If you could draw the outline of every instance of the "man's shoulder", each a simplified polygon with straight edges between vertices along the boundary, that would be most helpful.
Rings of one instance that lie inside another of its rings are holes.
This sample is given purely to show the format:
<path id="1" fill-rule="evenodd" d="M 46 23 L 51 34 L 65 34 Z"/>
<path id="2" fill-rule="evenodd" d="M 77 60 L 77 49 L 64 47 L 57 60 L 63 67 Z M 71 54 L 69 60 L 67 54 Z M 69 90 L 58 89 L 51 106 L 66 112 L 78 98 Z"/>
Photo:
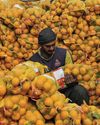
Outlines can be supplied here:
<path id="1" fill-rule="evenodd" d="M 32 56 L 28 59 L 33 61 L 39 58 L 39 55 L 37 51 L 36 53 L 32 55 Z"/>
<path id="2" fill-rule="evenodd" d="M 66 52 L 67 50 L 67 48 L 56 47 L 56 50 L 60 52 Z"/>

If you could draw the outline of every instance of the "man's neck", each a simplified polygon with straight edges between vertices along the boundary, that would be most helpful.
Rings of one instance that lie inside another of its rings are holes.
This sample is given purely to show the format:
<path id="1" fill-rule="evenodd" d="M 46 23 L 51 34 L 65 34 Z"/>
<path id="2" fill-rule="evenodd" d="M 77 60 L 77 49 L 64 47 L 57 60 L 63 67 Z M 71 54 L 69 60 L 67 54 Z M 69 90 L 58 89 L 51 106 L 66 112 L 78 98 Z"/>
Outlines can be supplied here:
<path id="1" fill-rule="evenodd" d="M 55 54 L 51 54 L 51 55 L 46 53 L 41 47 L 39 52 L 40 56 L 46 60 L 50 60 L 53 56 Z"/>

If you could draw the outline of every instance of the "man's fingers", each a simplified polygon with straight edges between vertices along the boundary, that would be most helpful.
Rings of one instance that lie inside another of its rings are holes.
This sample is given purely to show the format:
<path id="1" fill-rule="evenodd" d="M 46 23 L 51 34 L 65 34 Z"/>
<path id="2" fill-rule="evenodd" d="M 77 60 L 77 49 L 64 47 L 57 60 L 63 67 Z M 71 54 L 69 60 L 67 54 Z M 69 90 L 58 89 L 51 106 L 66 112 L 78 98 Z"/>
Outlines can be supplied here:
<path id="1" fill-rule="evenodd" d="M 67 84 L 72 83 L 77 81 L 76 77 L 75 77 L 71 74 L 67 74 L 66 73 L 65 78 L 66 83 L 69 83 Z"/>

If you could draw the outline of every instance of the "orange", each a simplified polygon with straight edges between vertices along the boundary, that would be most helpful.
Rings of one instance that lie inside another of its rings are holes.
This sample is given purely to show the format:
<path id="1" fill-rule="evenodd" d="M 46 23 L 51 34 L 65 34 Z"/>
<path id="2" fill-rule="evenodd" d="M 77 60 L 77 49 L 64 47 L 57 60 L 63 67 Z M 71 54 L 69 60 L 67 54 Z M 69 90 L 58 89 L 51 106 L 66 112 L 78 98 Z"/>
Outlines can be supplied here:
<path id="1" fill-rule="evenodd" d="M 82 80 L 82 75 L 79 74 L 77 77 L 77 78 L 79 81 Z"/>
<path id="2" fill-rule="evenodd" d="M 24 91 L 28 91 L 29 90 L 31 86 L 30 82 L 26 81 L 22 84 L 22 88 Z"/>
<path id="3" fill-rule="evenodd" d="M 94 42 L 95 41 L 91 40 L 89 41 L 88 42 L 89 47 L 90 46 L 94 46 Z"/>
<path id="4" fill-rule="evenodd" d="M 20 98 L 19 95 L 13 95 L 11 98 L 11 99 L 14 104 L 18 104 Z"/>
<path id="5" fill-rule="evenodd" d="M 61 28 L 60 31 L 63 35 L 66 35 L 67 31 L 65 28 Z"/>
<path id="6" fill-rule="evenodd" d="M 55 120 L 60 120 L 61 119 L 61 115 L 59 114 L 57 114 L 55 118 Z"/>
<path id="7" fill-rule="evenodd" d="M 100 88 L 96 87 L 96 95 L 100 96 Z"/>
<path id="8" fill-rule="evenodd" d="M 83 75 L 84 75 L 88 72 L 87 71 L 84 67 L 82 67 L 78 70 L 80 70 L 80 74 Z"/>
<path id="9" fill-rule="evenodd" d="M 62 110 L 60 114 L 62 120 L 68 119 L 67 118 L 69 115 L 67 111 L 63 110 Z"/>
<path id="10" fill-rule="evenodd" d="M 80 29 L 83 29 L 83 23 L 80 23 L 76 26 Z"/>
<path id="11" fill-rule="evenodd" d="M 83 31 L 86 32 L 90 29 L 89 28 L 87 24 L 86 26 L 83 26 Z"/>
<path id="12" fill-rule="evenodd" d="M 22 118 L 20 119 L 18 124 L 21 125 L 23 125 L 28 121 L 23 118 Z"/>
<path id="13" fill-rule="evenodd" d="M 14 46 L 13 50 L 16 52 L 20 51 L 19 50 L 19 47 L 15 46 Z"/>
<path id="14" fill-rule="evenodd" d="M 55 5 L 57 6 L 55 7 L 60 7 L 61 4 L 58 0 Z"/>
<path id="15" fill-rule="evenodd" d="M 67 32 L 71 35 L 73 31 L 73 28 L 69 27 L 67 28 Z M 71 39 L 71 43 L 72 41 L 74 44 L 75 40 L 73 37 L 73 42 Z"/>
<path id="16" fill-rule="evenodd" d="M 0 84 L 0 96 L 2 96 L 6 94 L 6 85 L 4 84 Z"/>
<path id="17" fill-rule="evenodd" d="M 13 107 L 13 103 L 11 99 L 9 98 L 11 97 L 7 97 L 4 101 L 4 105 L 6 109 L 11 109 Z"/>
<path id="18" fill-rule="evenodd" d="M 88 91 L 90 89 L 90 85 L 89 87 L 88 82 L 84 83 L 86 84 L 82 84 Z"/>
<path id="19" fill-rule="evenodd" d="M 44 104 L 47 106 L 53 106 L 53 102 L 52 98 L 48 97 L 44 100 Z"/>
<path id="20" fill-rule="evenodd" d="M 21 88 L 19 87 L 15 87 L 12 89 L 12 93 L 15 94 L 20 94 L 21 90 Z"/>
<path id="21" fill-rule="evenodd" d="M 10 125 L 16 125 L 18 124 L 14 121 L 12 121 L 11 120 Z"/>
<path id="22" fill-rule="evenodd" d="M 12 113 L 13 112 L 9 110 L 5 110 L 4 113 L 5 116 L 7 117 L 11 117 Z"/>
<path id="23" fill-rule="evenodd" d="M 0 124 L 8 125 L 9 123 L 8 119 L 4 118 L 0 121 L 2 123 Z"/>
<path id="24" fill-rule="evenodd" d="M 56 12 L 58 15 L 61 14 L 62 11 L 61 8 L 57 8 L 56 11 Z"/>
<path id="25" fill-rule="evenodd" d="M 74 44 L 73 43 L 70 47 L 71 50 L 75 50 L 76 49 L 76 45 Z"/>
<path id="26" fill-rule="evenodd" d="M 81 114 L 81 119 L 83 120 L 87 118 L 86 114 L 84 113 Z"/>
<path id="27" fill-rule="evenodd" d="M 73 75 L 79 75 L 79 69 L 77 68 L 73 68 L 72 71 Z"/>
<path id="28" fill-rule="evenodd" d="M 36 120 L 36 116 L 32 113 L 33 112 L 29 110 L 29 111 L 26 112 L 25 117 L 27 120 L 36 122 L 37 118 Z"/>
<path id="29" fill-rule="evenodd" d="M 36 119 L 41 119 L 42 121 L 43 118 L 39 111 L 38 110 L 34 110 L 33 113 L 34 116 L 36 116 Z"/>
<path id="30" fill-rule="evenodd" d="M 59 95 L 57 91 L 56 94 L 55 92 L 52 96 L 51 94 L 51 97 L 54 103 L 55 102 L 59 100 Z"/>
<path id="31" fill-rule="evenodd" d="M 68 23 L 67 19 L 62 19 L 64 20 L 61 20 L 62 25 L 66 26 Z"/>
<path id="32" fill-rule="evenodd" d="M 77 118 L 78 119 L 74 119 L 74 121 L 75 125 L 81 125 L 81 119 Z"/>
<path id="33" fill-rule="evenodd" d="M 20 99 L 19 104 L 21 107 L 25 108 L 27 105 L 27 100 L 23 98 L 24 99 Z"/>
<path id="34" fill-rule="evenodd" d="M 20 52 L 17 54 L 18 58 L 21 58 L 19 59 L 23 58 L 23 56 L 22 52 Z"/>
<path id="35" fill-rule="evenodd" d="M 20 82 L 18 78 L 16 77 L 15 76 L 12 80 L 12 85 L 14 86 L 18 86 Z"/>
<path id="36" fill-rule="evenodd" d="M 81 37 L 84 41 L 84 39 L 86 35 L 86 33 L 82 31 L 79 33 L 80 38 Z"/>
<path id="37" fill-rule="evenodd" d="M 16 28 L 18 29 L 15 29 L 15 33 L 18 34 L 22 34 L 22 30 L 20 28 Z"/>
<path id="38" fill-rule="evenodd" d="M 79 35 L 80 31 L 81 30 L 77 29 L 76 28 L 75 33 Z"/>
<path id="39" fill-rule="evenodd" d="M 58 22 L 59 20 L 59 16 L 55 15 L 53 18 L 54 23 L 55 22 Z"/>
<path id="40" fill-rule="evenodd" d="M 56 10 L 56 6 L 53 4 L 50 5 L 51 10 Z"/>
<path id="41" fill-rule="evenodd" d="M 95 45 L 99 45 L 100 44 L 100 40 L 99 39 L 95 39 L 94 42 Z"/>
<path id="42" fill-rule="evenodd" d="M 9 63 L 12 62 L 12 58 L 9 56 L 8 55 L 5 59 L 5 62 Z"/>
<path id="43" fill-rule="evenodd" d="M 65 70 L 65 74 L 71 74 L 71 70 L 67 68 Z"/>
<path id="44" fill-rule="evenodd" d="M 46 82 L 47 78 L 44 76 L 40 76 L 36 81 L 36 82 L 35 86 L 39 89 L 42 89 L 43 88 L 43 84 Z"/>
<path id="45" fill-rule="evenodd" d="M 60 101 L 56 101 L 54 104 L 55 108 L 60 109 L 64 106 L 64 102 L 59 100 Z"/>
<path id="46" fill-rule="evenodd" d="M 70 113 L 71 118 L 73 119 L 77 118 L 78 114 L 79 113 L 75 110 L 71 110 Z"/>
<path id="47" fill-rule="evenodd" d="M 37 120 L 36 123 L 36 125 L 44 125 L 46 124 L 42 121 L 44 120 Z"/>
<path id="48" fill-rule="evenodd" d="M 68 125 L 69 121 L 69 119 L 65 119 L 63 122 L 63 125 Z"/>
<path id="49" fill-rule="evenodd" d="M 12 119 L 16 121 L 20 119 L 20 114 L 17 112 L 13 112 Z"/>
<path id="50" fill-rule="evenodd" d="M 26 108 L 21 108 L 20 107 L 19 112 L 21 116 L 25 114 L 26 112 Z"/>
<path id="51" fill-rule="evenodd" d="M 63 121 L 61 120 L 57 120 L 56 122 L 55 120 L 55 125 L 63 125 Z"/>
<path id="52" fill-rule="evenodd" d="M 46 120 L 49 120 L 53 117 L 47 114 L 45 114 L 44 117 Z"/>
<path id="53" fill-rule="evenodd" d="M 85 74 L 83 77 L 84 82 L 85 81 L 89 81 L 90 79 L 90 75 L 89 74 Z"/>
<path id="54" fill-rule="evenodd" d="M 13 59 L 13 66 L 17 66 L 15 65 L 19 64 L 19 62 L 16 58 L 14 61 Z"/>
<path id="55" fill-rule="evenodd" d="M 49 115 L 53 117 L 57 114 L 57 110 L 54 108 L 51 109 L 49 114 L 51 114 Z"/>
<path id="56" fill-rule="evenodd" d="M 83 124 L 86 125 L 93 125 L 92 122 L 93 121 L 88 118 L 87 118 L 83 120 Z"/>
<path id="57" fill-rule="evenodd" d="M 82 104 L 81 107 L 83 112 L 86 113 L 90 110 L 89 109 L 88 105 L 84 104 Z"/>
<path id="58" fill-rule="evenodd" d="M 51 95 L 57 91 L 57 85 L 56 87 L 55 82 L 52 86 L 52 87 L 49 92 L 50 96 Z"/>
<path id="59" fill-rule="evenodd" d="M 51 90 L 52 84 L 53 84 L 51 80 L 48 79 L 44 84 L 43 87 L 46 92 L 49 92 L 47 91 Z"/>
<path id="60" fill-rule="evenodd" d="M 95 81 L 90 81 L 89 84 L 91 90 L 97 89 L 96 88 L 96 86 Z"/>

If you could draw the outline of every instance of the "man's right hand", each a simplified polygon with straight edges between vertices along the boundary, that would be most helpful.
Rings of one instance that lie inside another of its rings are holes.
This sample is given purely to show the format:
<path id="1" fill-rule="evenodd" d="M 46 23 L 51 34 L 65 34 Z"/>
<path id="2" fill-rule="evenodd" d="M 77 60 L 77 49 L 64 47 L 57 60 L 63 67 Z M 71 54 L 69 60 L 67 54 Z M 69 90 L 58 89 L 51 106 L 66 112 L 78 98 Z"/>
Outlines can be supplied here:
<path id="1" fill-rule="evenodd" d="M 69 86 L 72 84 L 75 85 L 73 84 L 78 84 L 78 82 L 76 76 L 75 76 L 71 74 L 65 74 L 65 84 Z"/>

